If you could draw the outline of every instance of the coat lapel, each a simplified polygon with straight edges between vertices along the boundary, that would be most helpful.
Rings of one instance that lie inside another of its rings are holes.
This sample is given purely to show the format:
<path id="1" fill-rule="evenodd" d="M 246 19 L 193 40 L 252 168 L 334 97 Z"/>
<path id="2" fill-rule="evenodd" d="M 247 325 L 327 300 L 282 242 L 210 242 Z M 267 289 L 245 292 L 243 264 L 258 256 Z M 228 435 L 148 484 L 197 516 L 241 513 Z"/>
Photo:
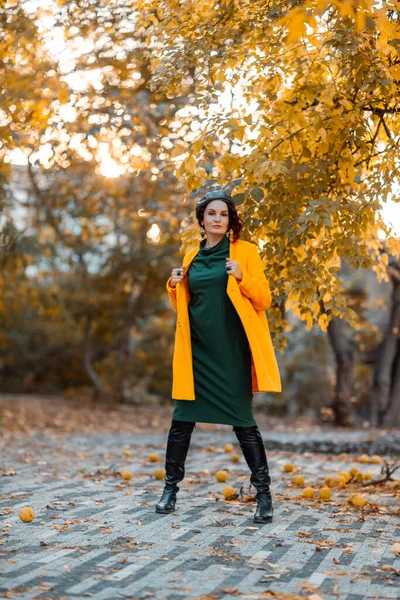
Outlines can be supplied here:
<path id="1" fill-rule="evenodd" d="M 226 291 L 235 308 L 239 315 L 243 315 L 243 311 L 244 307 L 242 297 L 237 279 L 233 276 L 229 276 L 228 278 Z M 230 242 L 230 259 L 237 260 L 243 272 L 245 267 L 244 264 L 244 260 L 240 260 L 245 257 L 241 255 L 240 249 L 242 246 L 238 243 L 234 243 Z"/>

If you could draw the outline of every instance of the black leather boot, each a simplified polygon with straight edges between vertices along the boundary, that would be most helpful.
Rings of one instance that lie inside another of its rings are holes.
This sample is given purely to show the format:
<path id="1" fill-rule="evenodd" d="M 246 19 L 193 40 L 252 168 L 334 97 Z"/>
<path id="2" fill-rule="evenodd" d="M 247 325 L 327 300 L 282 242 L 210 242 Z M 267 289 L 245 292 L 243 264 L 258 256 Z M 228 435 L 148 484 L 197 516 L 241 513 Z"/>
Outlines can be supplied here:
<path id="1" fill-rule="evenodd" d="M 270 487 L 271 482 L 264 443 L 260 432 L 257 425 L 249 427 L 234 426 L 233 429 L 236 435 L 246 461 L 251 471 L 250 483 L 256 488 L 257 492 L 256 496 L 257 506 L 253 521 L 257 523 L 270 523 L 273 519 L 273 511 Z"/>
<path id="2" fill-rule="evenodd" d="M 162 514 L 169 514 L 175 510 L 176 499 L 176 495 L 179 490 L 177 483 L 183 480 L 185 473 L 185 463 L 190 443 L 191 437 L 195 424 L 194 422 L 179 421 L 173 419 L 171 425 L 168 436 L 165 464 L 165 487 L 161 498 L 159 502 L 156 506 L 155 512 Z"/>

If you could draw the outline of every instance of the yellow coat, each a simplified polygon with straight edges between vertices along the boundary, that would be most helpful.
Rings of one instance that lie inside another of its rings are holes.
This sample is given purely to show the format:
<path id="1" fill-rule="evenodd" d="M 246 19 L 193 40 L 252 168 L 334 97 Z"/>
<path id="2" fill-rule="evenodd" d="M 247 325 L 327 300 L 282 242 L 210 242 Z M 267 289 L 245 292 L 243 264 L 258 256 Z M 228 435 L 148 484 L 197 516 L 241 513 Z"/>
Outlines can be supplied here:
<path id="1" fill-rule="evenodd" d="M 230 242 L 230 258 L 238 262 L 242 271 L 242 278 L 240 282 L 232 275 L 228 275 L 227 292 L 240 318 L 247 336 L 252 356 L 252 391 L 281 391 L 280 375 L 272 343 L 265 311 L 271 304 L 271 294 L 268 282 L 264 274 L 265 267 L 255 244 L 241 240 Z M 172 399 L 195 400 L 190 329 L 188 306 L 190 299 L 187 278 L 187 272 L 192 261 L 199 251 L 199 245 L 190 250 L 183 258 L 184 277 L 174 288 L 170 286 L 171 276 L 167 281 L 166 286 L 171 304 L 177 312 L 174 353 L 172 366 L 173 372 Z"/>

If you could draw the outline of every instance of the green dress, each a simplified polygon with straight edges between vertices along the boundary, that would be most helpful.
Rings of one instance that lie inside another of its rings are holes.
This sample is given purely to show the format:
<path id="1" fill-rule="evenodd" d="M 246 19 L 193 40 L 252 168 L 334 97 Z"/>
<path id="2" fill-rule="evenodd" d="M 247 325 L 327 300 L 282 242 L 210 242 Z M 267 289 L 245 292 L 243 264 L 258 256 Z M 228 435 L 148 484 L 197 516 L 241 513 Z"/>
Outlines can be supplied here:
<path id="1" fill-rule="evenodd" d="M 195 400 L 175 400 L 172 418 L 176 420 L 194 422 L 215 423 L 247 427 L 256 425 L 252 403 L 251 352 L 245 331 L 235 308 L 226 292 L 228 276 L 226 269 L 226 259 L 229 255 L 230 240 L 224 236 L 217 244 L 209 248 L 204 247 L 206 239 L 200 241 L 200 250 L 192 262 L 188 271 L 188 285 L 191 297 L 188 307 L 191 337 Z"/>

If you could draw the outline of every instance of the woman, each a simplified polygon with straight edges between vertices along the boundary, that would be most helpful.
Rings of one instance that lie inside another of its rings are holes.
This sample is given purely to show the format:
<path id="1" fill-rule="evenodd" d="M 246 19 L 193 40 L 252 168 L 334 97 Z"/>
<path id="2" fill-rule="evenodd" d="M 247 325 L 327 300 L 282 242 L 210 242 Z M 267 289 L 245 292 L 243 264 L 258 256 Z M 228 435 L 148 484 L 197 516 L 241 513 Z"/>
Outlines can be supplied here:
<path id="1" fill-rule="evenodd" d="M 253 522 L 267 523 L 272 521 L 273 515 L 269 470 L 263 441 L 253 414 L 252 391 L 281 391 L 280 376 L 272 344 L 265 312 L 271 303 L 271 295 L 263 264 L 256 245 L 239 239 L 242 223 L 231 196 L 223 191 L 213 191 L 208 193 L 196 204 L 196 218 L 202 229 L 202 242 L 185 255 L 182 268 L 173 268 L 166 285 L 171 303 L 177 312 L 177 318 L 173 364 L 173 387 L 174 409 L 168 437 L 165 464 L 165 486 L 162 497 L 156 507 L 156 513 L 167 514 L 174 511 L 179 482 L 183 480 L 185 473 L 185 463 L 195 422 L 231 424 L 251 472 L 250 482 L 256 489 L 257 510 Z"/>

